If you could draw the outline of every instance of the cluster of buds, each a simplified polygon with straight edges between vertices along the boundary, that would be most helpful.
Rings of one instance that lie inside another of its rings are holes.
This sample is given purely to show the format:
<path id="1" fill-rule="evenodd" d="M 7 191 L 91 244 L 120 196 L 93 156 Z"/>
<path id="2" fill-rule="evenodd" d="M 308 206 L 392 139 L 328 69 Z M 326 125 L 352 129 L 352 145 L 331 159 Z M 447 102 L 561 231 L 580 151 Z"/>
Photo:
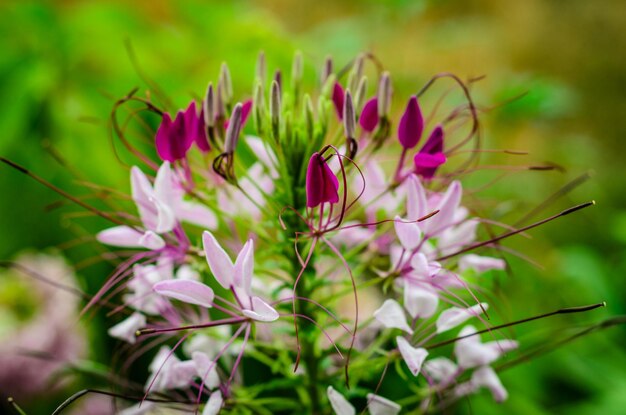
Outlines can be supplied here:
<path id="1" fill-rule="evenodd" d="M 322 67 L 319 93 L 305 93 L 306 73 L 302 55 L 295 55 L 289 84 L 279 69 L 268 81 L 265 55 L 259 55 L 251 98 L 238 100 L 227 65 L 222 65 L 216 89 L 211 82 L 201 103 L 193 101 L 173 118 L 152 101 L 148 108 L 162 116 L 154 137 L 155 153 L 162 161 L 131 169 L 131 194 L 138 216 L 101 213 L 104 218 L 115 218 L 115 226 L 96 235 L 102 244 L 132 249 L 118 254 L 128 256 L 86 307 L 122 301 L 108 314 L 119 320 L 108 333 L 129 345 L 124 350 L 126 370 L 136 363 L 139 356 L 156 350 L 144 389 L 117 391 L 120 398 L 140 395 L 144 398 L 123 410 L 124 414 L 148 413 L 164 406 L 208 415 L 231 410 L 235 413 L 280 412 L 355 414 L 357 408 L 373 415 L 440 411 L 463 397 L 487 387 L 499 403 L 508 397 L 492 363 L 519 346 L 494 327 L 479 295 L 489 288 L 489 279 L 508 266 L 498 241 L 586 206 L 580 206 L 520 229 L 476 217 L 462 204 L 463 188 L 458 178 L 476 163 L 479 115 L 466 84 L 453 74 L 438 74 L 417 94 L 393 92 L 391 76 L 372 55 L 363 54 L 338 72 L 329 57 Z M 427 114 L 422 107 L 426 94 L 437 80 L 452 80 L 465 101 L 442 116 L 441 101 L 434 100 Z M 479 237 L 482 226 L 502 225 L 508 231 L 485 240 Z M 392 113 L 392 95 L 407 103 L 399 114 Z M 386 387 L 402 379 L 406 389 Z M 483 332 L 492 338 L 484 344 L 479 339 Z M 143 172 L 156 165 L 154 178 Z M 451 163 L 466 154 L 470 160 Z"/>

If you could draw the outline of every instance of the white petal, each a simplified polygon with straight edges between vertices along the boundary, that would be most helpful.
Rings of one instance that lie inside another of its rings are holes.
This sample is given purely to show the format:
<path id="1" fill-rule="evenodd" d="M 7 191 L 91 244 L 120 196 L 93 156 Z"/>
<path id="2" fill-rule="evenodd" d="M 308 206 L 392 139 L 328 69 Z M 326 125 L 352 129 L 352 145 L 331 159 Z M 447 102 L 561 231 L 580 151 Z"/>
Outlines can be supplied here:
<path id="1" fill-rule="evenodd" d="M 398 216 L 396 216 L 394 223 L 395 230 L 398 238 L 403 247 L 408 251 L 412 251 L 416 249 L 419 245 L 421 241 L 422 237 L 422 233 L 419 226 L 417 222 L 407 222 Z"/>
<path id="2" fill-rule="evenodd" d="M 176 273 L 176 279 L 187 280 L 192 280 L 199 281 L 199 276 L 198 272 L 194 270 L 191 266 L 187 265 L 184 265 L 180 266 Z"/>
<path id="3" fill-rule="evenodd" d="M 345 397 L 338 392 L 330 385 L 327 390 L 327 394 L 333 410 L 336 415 L 356 415 L 356 410 Z"/>
<path id="4" fill-rule="evenodd" d="M 492 348 L 497 351 L 500 356 L 509 351 L 517 349 L 519 347 L 519 343 L 516 341 L 505 339 L 504 340 L 500 340 L 484 343 L 484 346 L 487 347 Z"/>
<path id="5" fill-rule="evenodd" d="M 221 391 L 217 390 L 211 394 L 203 410 L 202 415 L 217 415 L 220 411 L 223 404 L 223 400 L 222 396 Z"/>
<path id="6" fill-rule="evenodd" d="M 251 286 L 254 263 L 254 244 L 252 239 L 247 241 L 237 257 L 234 266 L 234 274 L 233 279 L 236 286 L 241 288 L 248 296 L 251 295 Z"/>
<path id="7" fill-rule="evenodd" d="M 174 212 L 172 207 L 161 201 L 155 198 L 151 199 L 153 204 L 156 209 L 157 214 L 156 219 L 157 221 L 156 226 L 153 230 L 159 234 L 168 232 L 172 230 L 175 226 L 177 222 Z"/>
<path id="8" fill-rule="evenodd" d="M 260 298 L 255 296 L 256 297 L 252 297 L 252 306 L 253 310 L 247 310 L 245 309 L 241 311 L 245 316 L 258 321 L 265 322 L 271 322 L 277 320 L 279 316 L 278 312 L 272 307 L 266 303 Z"/>
<path id="9" fill-rule="evenodd" d="M 139 313 L 135 312 L 127 318 L 116 325 L 112 327 L 108 330 L 108 334 L 113 337 L 120 339 L 132 344 L 136 343 L 136 331 L 146 326 L 146 319 L 144 315 Z"/>
<path id="10" fill-rule="evenodd" d="M 139 243 L 141 246 L 151 250 L 156 250 L 164 248 L 166 244 L 164 240 L 158 235 L 152 231 L 147 231 L 139 238 Z"/>
<path id="11" fill-rule="evenodd" d="M 409 220 L 416 220 L 424 216 L 428 213 L 426 193 L 419 178 L 415 174 L 411 174 L 407 181 L 407 216 Z M 431 220 L 429 218 L 425 221 Z"/>
<path id="12" fill-rule="evenodd" d="M 451 183 L 446 192 L 442 197 L 436 208 L 439 212 L 431 218 L 423 222 L 425 230 L 428 236 L 432 237 L 440 233 L 454 223 L 455 215 L 456 211 L 459 206 L 462 194 L 462 188 L 460 182 L 456 181 Z"/>
<path id="13" fill-rule="evenodd" d="M 452 361 L 444 357 L 440 357 L 432 359 L 425 362 L 423 367 L 425 372 L 437 382 L 449 382 L 456 373 L 458 368 L 456 364 Z"/>
<path id="14" fill-rule="evenodd" d="M 202 204 L 180 200 L 176 206 L 175 211 L 176 217 L 180 220 L 209 229 L 215 229 L 217 226 L 217 218 L 214 212 Z"/>
<path id="15" fill-rule="evenodd" d="M 436 312 L 438 304 L 438 296 L 432 292 L 413 285 L 408 280 L 405 281 L 404 294 L 404 305 L 409 314 L 413 318 L 429 318 Z"/>
<path id="16" fill-rule="evenodd" d="M 158 170 L 154 183 L 154 193 L 157 199 L 170 206 L 174 206 L 178 191 L 174 188 L 175 184 L 173 179 L 171 167 L 169 162 L 165 161 Z"/>
<path id="17" fill-rule="evenodd" d="M 204 381 L 205 387 L 211 390 L 217 388 L 220 384 L 220 380 L 216 369 L 216 365 L 212 359 L 205 353 L 197 351 L 191 353 L 192 360 L 195 364 L 197 376 Z"/>
<path id="18" fill-rule="evenodd" d="M 430 277 L 430 267 L 429 262 L 426 256 L 422 253 L 418 251 L 411 259 L 411 266 L 414 272 L 421 278 L 426 278 Z"/>
<path id="19" fill-rule="evenodd" d="M 453 307 L 442 312 L 436 322 L 437 333 L 441 333 L 456 327 L 471 318 L 479 315 L 489 307 L 486 303 L 481 303 L 465 309 L 461 308 Z"/>
<path id="20" fill-rule="evenodd" d="M 410 344 L 405 338 L 398 336 L 396 339 L 400 353 L 411 372 L 414 376 L 418 375 L 425 360 L 428 355 L 428 351 L 423 348 L 413 348 Z"/>
<path id="21" fill-rule="evenodd" d="M 480 256 L 473 254 L 463 255 L 459 260 L 459 270 L 463 272 L 468 269 L 473 269 L 479 273 L 482 273 L 493 269 L 502 270 L 506 268 L 506 263 L 504 260 L 496 258 Z"/>
<path id="22" fill-rule="evenodd" d="M 396 403 L 378 395 L 373 394 L 369 393 L 371 394 L 367 394 L 368 408 L 370 415 L 396 415 L 401 411 L 401 406 Z"/>
<path id="23" fill-rule="evenodd" d="M 392 299 L 387 299 L 373 314 L 375 318 L 387 328 L 397 328 L 405 331 L 410 334 L 413 334 L 413 331 L 408 324 L 403 310 L 399 303 Z"/>
<path id="24" fill-rule="evenodd" d="M 205 231 L 203 234 L 203 243 L 207 261 L 210 269 L 214 276 L 221 286 L 227 289 L 234 285 L 233 277 L 234 271 L 234 266 L 229 256 L 228 255 L 217 241 L 211 232 Z"/>
<path id="25" fill-rule="evenodd" d="M 109 245 L 123 247 L 129 247 L 133 248 L 144 247 L 140 242 L 143 235 L 142 233 L 128 226 L 117 226 L 115 227 L 109 228 L 102 231 L 97 234 L 96 239 L 100 242 Z"/>
<path id="26" fill-rule="evenodd" d="M 200 282 L 192 280 L 187 280 L 173 279 L 156 283 L 153 288 L 154 291 L 161 295 L 179 300 L 191 304 L 202 306 L 208 308 L 212 307 L 214 296 L 213 290 L 208 286 Z"/>
<path id="27" fill-rule="evenodd" d="M 494 370 L 488 366 L 484 366 L 474 371 L 472 375 L 471 382 L 476 386 L 487 387 L 491 392 L 493 397 L 496 402 L 502 402 L 508 398 L 508 394 Z"/>
<path id="28" fill-rule="evenodd" d="M 157 226 L 157 212 L 153 202 L 155 195 L 150 182 L 144 173 L 136 166 L 131 167 L 131 195 L 137 207 L 142 222 L 148 229 L 155 230 Z"/>

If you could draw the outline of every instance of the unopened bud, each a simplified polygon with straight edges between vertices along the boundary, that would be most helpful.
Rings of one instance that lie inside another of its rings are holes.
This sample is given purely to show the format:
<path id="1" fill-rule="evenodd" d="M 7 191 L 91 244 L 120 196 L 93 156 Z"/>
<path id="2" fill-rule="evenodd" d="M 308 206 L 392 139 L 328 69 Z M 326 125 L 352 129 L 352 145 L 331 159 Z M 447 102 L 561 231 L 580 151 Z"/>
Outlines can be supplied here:
<path id="1" fill-rule="evenodd" d="M 255 74 L 256 78 L 255 81 L 260 83 L 263 84 L 265 83 L 266 75 L 266 62 L 265 55 L 263 51 L 261 51 L 258 56 L 258 57 L 256 65 Z"/>
<path id="2" fill-rule="evenodd" d="M 281 91 L 279 83 L 275 79 L 271 85 L 270 108 L 269 107 L 272 127 L 276 136 L 278 135 L 279 127 L 280 123 L 281 101 Z"/>
<path id="3" fill-rule="evenodd" d="M 242 116 L 242 103 L 237 103 L 234 108 L 231 115 L 226 133 L 224 152 L 228 154 L 233 154 L 237 146 L 238 141 L 241 128 Z"/>
<path id="4" fill-rule="evenodd" d="M 274 75 L 273 81 L 277 83 L 280 89 L 282 89 L 282 73 L 280 70 L 276 70 L 275 74 Z"/>
<path id="5" fill-rule="evenodd" d="M 367 77 L 363 76 L 360 81 L 357 88 L 356 92 L 354 105 L 356 112 L 360 112 L 363 105 L 365 101 L 367 90 Z"/>
<path id="6" fill-rule="evenodd" d="M 226 103 L 230 103 L 233 96 L 233 92 L 232 81 L 229 69 L 225 61 L 221 66 L 220 75 L 220 79 L 219 79 L 222 84 L 223 94 L 224 94 L 223 98 Z"/>
<path id="7" fill-rule="evenodd" d="M 304 113 L 303 115 L 305 120 L 306 130 L 309 138 L 313 139 L 314 127 L 314 115 L 313 104 L 309 94 L 304 95 L 304 107 L 303 109 Z"/>
<path id="8" fill-rule="evenodd" d="M 356 91 L 358 86 L 357 84 L 363 76 L 364 66 L 364 55 L 360 53 L 355 60 L 353 64 L 352 69 L 350 72 L 347 85 L 352 91 Z"/>
<path id="9" fill-rule="evenodd" d="M 390 78 L 389 72 L 384 72 L 380 79 L 378 91 L 378 113 L 381 118 L 385 118 L 389 115 L 392 93 L 391 79 Z"/>
<path id="10" fill-rule="evenodd" d="M 260 134 L 263 130 L 263 126 L 265 119 L 265 102 L 262 83 L 258 82 L 256 85 L 254 97 L 254 120 L 256 129 Z"/>
<path id="11" fill-rule="evenodd" d="M 326 82 L 328 78 L 333 72 L 333 64 L 332 57 L 328 56 L 325 61 L 324 65 L 322 69 L 321 78 L 321 83 L 323 86 Z"/>
<path id="12" fill-rule="evenodd" d="M 343 118 L 344 128 L 345 134 L 347 138 L 354 138 L 355 134 L 356 125 L 355 112 L 352 97 L 350 91 L 346 90 L 345 94 L 343 112 Z"/>
<path id="13" fill-rule="evenodd" d="M 214 125 L 215 115 L 215 103 L 214 92 L 212 83 L 209 83 L 208 86 L 205 98 L 203 102 L 203 108 L 204 122 L 206 127 L 211 127 Z"/>
<path id="14" fill-rule="evenodd" d="M 226 108 L 224 98 L 225 93 L 223 83 L 221 78 L 218 83 L 217 88 L 215 100 L 215 114 L 216 118 L 222 118 L 226 116 Z"/>
<path id="15" fill-rule="evenodd" d="M 295 53 L 293 62 L 292 67 L 292 82 L 295 88 L 301 81 L 303 76 L 303 58 L 301 53 L 299 51 Z"/>

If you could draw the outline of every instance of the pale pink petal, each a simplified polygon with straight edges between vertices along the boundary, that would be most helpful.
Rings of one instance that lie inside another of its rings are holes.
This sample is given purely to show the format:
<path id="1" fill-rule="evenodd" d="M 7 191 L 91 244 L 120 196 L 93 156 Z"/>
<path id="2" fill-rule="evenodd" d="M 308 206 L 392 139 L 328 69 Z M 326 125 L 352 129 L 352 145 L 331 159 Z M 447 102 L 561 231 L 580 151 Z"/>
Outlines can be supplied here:
<path id="1" fill-rule="evenodd" d="M 278 312 L 272 307 L 266 303 L 260 298 L 255 296 L 256 297 L 252 297 L 252 306 L 253 310 L 249 310 L 245 309 L 241 311 L 245 316 L 258 321 L 265 322 L 271 322 L 277 320 L 279 316 Z"/>
<path id="2" fill-rule="evenodd" d="M 220 384 L 220 380 L 216 368 L 217 366 L 211 358 L 205 353 L 199 351 L 195 351 L 190 354 L 194 363 L 195 363 L 197 376 L 204 382 L 206 388 L 210 390 L 217 388 Z"/>
<path id="3" fill-rule="evenodd" d="M 507 352 L 517 349 L 519 347 L 519 343 L 513 340 L 503 339 L 505 340 L 500 340 L 484 343 L 484 347 L 491 348 L 497 351 L 500 356 Z"/>
<path id="4" fill-rule="evenodd" d="M 176 190 L 172 174 L 170 163 L 166 161 L 160 167 L 157 173 L 154 183 L 154 193 L 157 199 L 161 201 L 161 202 L 170 206 L 174 206 L 177 199 L 180 196 Z"/>
<path id="5" fill-rule="evenodd" d="M 223 398 L 220 390 L 217 390 L 211 394 L 203 410 L 202 415 L 217 415 L 220 411 L 223 404 Z"/>
<path id="6" fill-rule="evenodd" d="M 428 213 L 427 199 L 425 191 L 418 176 L 412 173 L 407 180 L 407 216 L 409 220 L 416 220 L 424 216 Z M 431 220 L 429 218 L 425 221 Z"/>
<path id="7" fill-rule="evenodd" d="M 458 340 L 455 344 L 454 352 L 457 358 L 457 362 L 460 367 L 466 369 L 489 364 L 497 359 L 500 355 L 499 351 L 486 346 L 480 342 L 479 336 L 473 336 Z M 459 337 L 467 336 L 476 333 L 476 329 L 472 326 L 465 326 L 459 334 Z"/>
<path id="8" fill-rule="evenodd" d="M 408 324 L 403 310 L 399 303 L 392 299 L 387 299 L 380 308 L 376 310 L 373 314 L 376 319 L 387 328 L 398 328 L 412 335 L 413 331 Z"/>
<path id="9" fill-rule="evenodd" d="M 453 181 L 435 208 L 440 211 L 430 219 L 423 221 L 423 225 L 428 236 L 432 237 L 437 235 L 454 223 L 456 210 L 459 206 L 462 194 L 462 187 L 459 181 Z"/>
<path id="10" fill-rule="evenodd" d="M 171 231 L 175 226 L 177 222 L 175 214 L 171 207 L 165 203 L 154 197 L 151 201 L 152 201 L 157 213 L 156 216 L 156 228 L 152 229 L 157 233 L 162 234 Z"/>
<path id="11" fill-rule="evenodd" d="M 373 394 L 369 393 L 367 396 L 368 406 L 368 410 L 371 415 L 396 415 L 401 411 L 401 406 L 394 402 L 378 395 Z"/>
<path id="12" fill-rule="evenodd" d="M 192 280 L 185 280 L 173 279 L 156 283 L 153 287 L 154 291 L 161 295 L 191 304 L 202 306 L 208 308 L 212 307 L 214 296 L 213 290 L 208 286 L 200 282 Z"/>
<path id="13" fill-rule="evenodd" d="M 437 382 L 450 382 L 457 372 L 458 368 L 456 364 L 452 361 L 444 357 L 439 357 L 437 358 L 431 359 L 425 362 L 423 368 L 425 372 Z"/>
<path id="14" fill-rule="evenodd" d="M 416 254 L 411 258 L 411 266 L 414 272 L 421 278 L 427 278 L 431 276 L 429 262 L 427 256 L 420 252 Z"/>
<path id="15" fill-rule="evenodd" d="M 131 169 L 131 195 L 137 207 L 141 220 L 145 227 L 152 230 L 156 230 L 157 224 L 157 212 L 153 202 L 155 195 L 150 182 L 144 173 L 138 167 L 134 166 Z"/>
<path id="16" fill-rule="evenodd" d="M 436 294 L 432 292 L 411 284 L 409 281 L 405 281 L 404 292 L 404 305 L 409 314 L 413 318 L 423 318 L 425 319 L 431 317 L 436 312 L 439 298 Z"/>
<path id="17" fill-rule="evenodd" d="M 120 339 L 132 344 L 136 343 L 136 331 L 146 326 L 146 319 L 144 315 L 140 313 L 135 312 L 127 318 L 116 325 L 112 327 L 108 330 L 108 334 L 112 337 Z"/>
<path id="18" fill-rule="evenodd" d="M 128 226 L 118 226 L 106 229 L 100 232 L 96 235 L 96 239 L 100 242 L 109 245 L 123 247 L 129 247 L 133 248 L 138 247 L 144 247 L 140 242 L 143 235 L 142 233 Z"/>
<path id="19" fill-rule="evenodd" d="M 166 244 L 164 240 L 159 235 L 154 232 L 149 230 L 144 233 L 140 238 L 138 242 L 141 246 L 151 250 L 156 250 L 164 248 Z"/>
<path id="20" fill-rule="evenodd" d="M 214 212 L 202 204 L 184 201 L 179 201 L 175 209 L 175 214 L 178 219 L 210 230 L 217 228 L 217 218 Z"/>
<path id="21" fill-rule="evenodd" d="M 470 382 L 476 386 L 485 387 L 490 390 L 495 401 L 499 403 L 504 401 L 508 398 L 508 394 L 494 370 L 488 366 L 484 366 L 474 371 Z"/>
<path id="22" fill-rule="evenodd" d="M 203 234 L 203 244 L 209 268 L 220 285 L 226 289 L 230 289 L 230 287 L 234 286 L 233 276 L 234 272 L 234 266 L 229 256 L 228 255 L 217 241 L 211 232 L 205 231 Z"/>
<path id="23" fill-rule="evenodd" d="M 332 407 L 335 414 L 338 415 L 356 415 L 356 410 L 344 396 L 338 392 L 330 385 L 327 389 L 327 395 Z"/>
<path id="24" fill-rule="evenodd" d="M 436 322 L 437 333 L 441 333 L 458 326 L 473 317 L 479 315 L 489 307 L 486 303 L 481 303 L 483 308 L 478 304 L 465 309 L 461 308 L 453 307 L 442 312 Z"/>
<path id="25" fill-rule="evenodd" d="M 504 260 L 490 257 L 486 257 L 473 254 L 463 255 L 459 260 L 459 270 L 463 272 L 468 269 L 473 269 L 479 273 L 482 273 L 491 270 L 502 270 L 506 268 L 506 263 Z"/>
<path id="26" fill-rule="evenodd" d="M 409 369 L 414 376 L 418 375 L 425 360 L 428 355 L 428 351 L 423 348 L 414 348 L 405 338 L 398 336 L 396 340 L 400 353 L 403 359 L 407 365 Z"/>
<path id="27" fill-rule="evenodd" d="M 234 274 L 233 279 L 236 286 L 241 288 L 248 296 L 251 295 L 251 286 L 254 263 L 254 243 L 252 239 L 249 239 L 241 250 L 236 259 L 234 266 Z"/>
<path id="28" fill-rule="evenodd" d="M 408 251 L 412 251 L 416 249 L 419 245 L 422 239 L 422 233 L 419 226 L 417 222 L 408 223 L 398 216 L 396 216 L 394 223 L 395 230 L 398 238 L 403 247 Z"/>

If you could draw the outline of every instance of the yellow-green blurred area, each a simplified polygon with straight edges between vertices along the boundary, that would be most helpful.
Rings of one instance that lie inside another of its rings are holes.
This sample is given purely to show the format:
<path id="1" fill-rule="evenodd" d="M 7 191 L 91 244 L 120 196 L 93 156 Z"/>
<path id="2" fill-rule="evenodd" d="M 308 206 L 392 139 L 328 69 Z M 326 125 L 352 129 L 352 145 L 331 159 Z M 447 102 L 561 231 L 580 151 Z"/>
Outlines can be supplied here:
<path id="1" fill-rule="evenodd" d="M 237 98 L 250 97 L 257 52 L 265 50 L 270 70 L 281 67 L 288 71 L 294 51 L 303 51 L 307 76 L 312 80 L 328 54 L 341 66 L 363 51 L 373 53 L 393 75 L 395 96 L 394 112 L 435 73 L 449 70 L 464 79 L 485 75 L 471 90 L 485 112 L 482 117 L 483 147 L 528 151 L 528 156 L 485 154 L 481 161 L 488 165 L 539 165 L 554 161 L 565 171 L 516 171 L 476 195 L 497 218 L 513 223 L 574 178 L 591 171 L 592 179 L 547 206 L 535 220 L 594 198 L 598 205 L 531 231 L 532 240 L 516 237 L 503 244 L 542 264 L 543 270 L 509 254 L 512 272 L 497 277 L 494 323 L 518 319 L 564 307 L 606 301 L 608 307 L 581 315 L 557 316 L 510 330 L 526 346 L 566 337 L 594 322 L 626 312 L 626 195 L 624 158 L 626 131 L 626 2 L 619 0 L 429 1 L 409 0 L 383 1 L 108 1 L 3 1 L 0 5 L 0 154 L 74 194 L 89 193 L 80 180 L 128 190 L 128 169 L 113 156 L 108 120 L 114 101 L 136 87 L 146 90 L 145 76 L 158 84 L 179 107 L 202 94 L 209 80 L 215 80 L 222 60 L 230 64 Z M 623 414 L 626 407 L 626 328 L 613 326 L 572 342 L 562 348 L 502 372 L 502 381 L 510 393 L 509 401 L 497 406 L 486 392 L 461 402 L 455 412 L 489 414 Z M 61 198 L 28 177 L 3 165 L 0 169 L 0 259 L 10 259 L 23 250 L 48 249 L 105 228 L 105 221 L 88 217 L 69 220 L 65 215 L 78 209 L 53 205 Z M 107 364 L 114 343 L 107 339 L 106 329 L 110 324 L 103 315 L 88 319 L 91 359 Z M 48 413 L 71 392 L 98 380 L 88 376 L 62 390 L 22 402 L 29 413 Z M 29 298 L 20 302 L 21 289 L 13 277 L 5 281 L 0 313 L 19 308 L 17 321 L 33 313 Z M 110 269 L 105 263 L 78 271 L 80 286 L 93 293 Z M 88 243 L 59 251 L 75 264 L 98 254 Z M 499 170 L 468 174 L 466 188 L 477 189 L 500 175 Z M 422 102 L 434 102 L 438 96 L 426 96 Z M 127 45 L 133 45 L 135 66 Z"/>

